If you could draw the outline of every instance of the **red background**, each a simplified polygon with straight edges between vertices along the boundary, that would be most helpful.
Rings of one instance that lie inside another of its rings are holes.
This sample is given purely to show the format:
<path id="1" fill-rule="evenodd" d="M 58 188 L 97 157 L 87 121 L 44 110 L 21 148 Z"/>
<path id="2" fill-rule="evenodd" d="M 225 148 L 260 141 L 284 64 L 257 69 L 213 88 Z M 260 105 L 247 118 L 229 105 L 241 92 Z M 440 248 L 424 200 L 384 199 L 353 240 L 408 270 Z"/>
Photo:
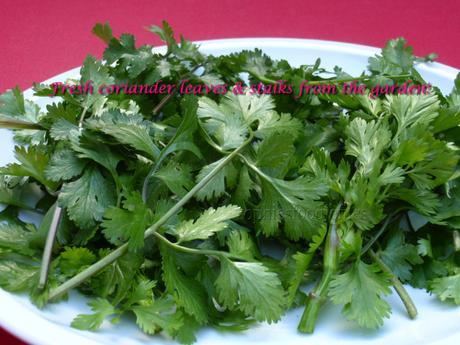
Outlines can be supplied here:
<path id="1" fill-rule="evenodd" d="M 417 55 L 424 55 L 433 52 L 439 53 L 439 61 L 460 68 L 458 44 L 460 40 L 460 0 L 433 1 L 419 0 L 415 2 L 400 1 L 314 1 L 284 0 L 277 3 L 273 1 L 202 0 L 170 1 L 141 0 L 127 1 L 88 0 L 70 1 L 11 1 L 1 0 L 0 23 L 0 93 L 17 85 L 24 89 L 30 87 L 33 81 L 41 81 L 81 64 L 87 53 L 100 56 L 105 45 L 90 33 L 93 23 L 109 21 L 116 36 L 126 31 L 135 34 L 139 43 L 160 44 L 156 37 L 143 28 L 149 25 L 159 23 L 165 18 L 178 33 L 182 33 L 189 39 L 196 40 L 237 37 L 288 37 L 309 38 L 342 41 L 383 47 L 387 39 L 403 36 L 409 41 Z M 23 344 L 0 329 L 0 345 Z"/>

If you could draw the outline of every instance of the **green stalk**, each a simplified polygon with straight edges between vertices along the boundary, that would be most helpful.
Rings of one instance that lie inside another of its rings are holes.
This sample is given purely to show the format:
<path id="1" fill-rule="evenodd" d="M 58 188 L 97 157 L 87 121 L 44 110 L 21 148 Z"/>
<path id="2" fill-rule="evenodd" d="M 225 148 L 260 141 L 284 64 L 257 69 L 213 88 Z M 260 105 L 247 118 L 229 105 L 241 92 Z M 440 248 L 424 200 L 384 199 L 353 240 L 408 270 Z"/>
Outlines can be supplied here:
<path id="1" fill-rule="evenodd" d="M 144 238 L 147 238 L 155 234 L 159 228 L 165 224 L 170 218 L 180 211 L 181 208 L 199 191 L 221 170 L 252 140 L 252 136 L 248 140 L 222 160 L 214 169 L 199 182 L 180 200 L 154 224 L 147 229 L 144 234 Z M 128 251 L 128 245 L 126 242 L 125 244 L 116 249 L 106 256 L 94 264 L 90 266 L 50 292 L 48 298 L 48 302 L 63 295 L 73 288 L 76 287 L 86 280 L 114 262 Z"/>
<path id="2" fill-rule="evenodd" d="M 152 235 L 173 249 L 181 252 L 189 254 L 202 255 L 213 256 L 218 258 L 222 257 L 226 257 L 233 260 L 243 261 L 247 261 L 246 259 L 230 254 L 231 253 L 216 250 L 204 249 L 199 249 L 191 248 L 179 245 L 178 243 L 174 243 L 170 241 L 165 237 L 158 232 L 154 232 Z"/>
<path id="3" fill-rule="evenodd" d="M 415 319 L 417 315 L 417 309 L 415 305 L 407 291 L 401 282 L 391 270 L 380 258 L 373 250 L 369 250 L 369 254 L 373 260 L 377 263 L 381 270 L 389 275 L 393 286 L 403 303 L 410 318 Z"/>
<path id="4" fill-rule="evenodd" d="M 337 232 L 336 222 L 342 204 L 340 202 L 335 210 L 331 220 L 329 231 L 326 240 L 323 262 L 323 269 L 324 271 L 321 279 L 314 289 L 309 295 L 306 306 L 298 327 L 298 330 L 303 333 L 313 333 L 320 308 L 325 300 L 329 284 L 337 269 L 339 240 Z"/>
<path id="5" fill-rule="evenodd" d="M 42 130 L 44 129 L 40 124 L 31 122 L 14 119 L 12 119 L 8 117 L 3 117 L 0 113 L 0 128 L 13 129 L 27 129 L 38 130 Z"/>
<path id="6" fill-rule="evenodd" d="M 460 234 L 458 230 L 454 230 L 456 231 L 453 231 L 453 238 L 454 248 L 456 252 L 460 251 Z"/>
<path id="7" fill-rule="evenodd" d="M 57 232 L 62 216 L 62 208 L 56 204 L 55 210 L 47 236 L 45 246 L 43 253 L 38 286 L 39 289 L 42 289 L 46 286 L 48 278 L 49 270 L 51 263 L 52 249 L 54 245 L 55 239 Z M 88 109 L 88 107 L 84 107 L 79 119 L 78 126 L 80 131 L 83 130 L 83 122 Z M 117 194 L 119 195 L 119 191 L 117 186 Z M 58 193 L 55 194 L 58 196 Z"/>
<path id="8" fill-rule="evenodd" d="M 40 272 L 38 288 L 43 289 L 46 285 L 48 277 L 50 264 L 51 261 L 52 251 L 54 245 L 55 239 L 59 225 L 61 220 L 62 212 L 62 208 L 56 204 L 55 210 L 54 211 L 53 216 L 47 236 L 42 258 L 42 263 L 40 268 Z"/>

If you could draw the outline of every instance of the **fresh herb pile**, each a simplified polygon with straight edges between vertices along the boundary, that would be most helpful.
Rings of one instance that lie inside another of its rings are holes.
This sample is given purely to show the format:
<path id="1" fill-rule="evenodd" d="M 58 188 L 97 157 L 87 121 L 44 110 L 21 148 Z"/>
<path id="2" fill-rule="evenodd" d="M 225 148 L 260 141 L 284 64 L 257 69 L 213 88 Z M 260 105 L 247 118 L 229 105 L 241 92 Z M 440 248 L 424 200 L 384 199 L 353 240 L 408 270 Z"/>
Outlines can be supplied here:
<path id="1" fill-rule="evenodd" d="M 92 314 L 78 315 L 71 325 L 79 329 L 97 330 L 105 319 L 115 323 L 125 314 L 133 314 L 139 327 L 147 334 L 161 333 L 182 343 L 194 343 L 196 330 L 208 325 L 222 330 L 243 331 L 256 322 L 277 322 L 290 307 L 306 307 L 299 325 L 300 332 L 313 332 L 320 307 L 327 301 L 343 306 L 343 316 L 366 328 L 378 328 L 392 312 L 385 298 L 395 288 L 411 317 L 418 313 L 402 283 L 425 289 L 441 299 L 460 304 L 460 185 L 459 172 L 460 76 L 451 94 L 446 97 L 436 88 L 428 95 L 387 95 L 373 98 L 366 95 L 318 94 L 293 99 L 293 95 L 244 94 L 170 95 L 88 94 L 72 95 L 64 93 L 44 111 L 23 96 L 17 88 L 0 95 L 0 126 L 15 130 L 17 162 L 0 169 L 0 203 L 5 205 L 0 214 L 0 287 L 13 292 L 28 292 L 39 307 L 65 298 L 72 287 L 91 297 Z M 90 56 L 83 62 L 79 84 L 152 84 L 160 80 L 175 85 L 186 79 L 195 84 L 235 84 L 247 75 L 250 84 L 284 81 L 298 89 L 305 79 L 314 84 L 339 83 L 355 79 L 371 87 L 378 84 L 426 83 L 413 66 L 434 57 L 416 58 L 403 39 L 390 40 L 380 54 L 370 58 L 368 70 L 356 79 L 337 67 L 332 71 L 323 70 L 319 62 L 294 68 L 286 60 L 274 61 L 259 50 L 216 56 L 204 56 L 195 44 L 182 38 L 177 42 L 168 23 L 149 28 L 167 44 L 166 54 L 153 53 L 151 45 L 136 47 L 133 35 L 114 37 L 108 24 L 97 24 L 92 31 L 108 44 L 101 61 Z M 24 221 L 23 212 L 44 215 L 40 227 Z M 51 94 L 50 85 L 34 85 L 37 97 Z"/>

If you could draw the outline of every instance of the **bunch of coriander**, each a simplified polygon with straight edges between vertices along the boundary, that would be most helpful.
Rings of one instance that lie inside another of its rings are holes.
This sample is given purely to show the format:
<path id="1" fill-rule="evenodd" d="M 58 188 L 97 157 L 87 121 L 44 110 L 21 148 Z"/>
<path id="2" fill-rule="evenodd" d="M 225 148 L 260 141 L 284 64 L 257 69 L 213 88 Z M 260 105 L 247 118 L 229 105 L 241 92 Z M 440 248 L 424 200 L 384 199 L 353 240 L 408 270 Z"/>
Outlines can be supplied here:
<path id="1" fill-rule="evenodd" d="M 92 314 L 76 316 L 71 326 L 96 331 L 106 319 L 117 322 L 123 314 L 133 314 L 139 327 L 147 334 L 163 333 L 182 343 L 194 343 L 196 331 L 206 325 L 226 330 L 243 331 L 254 322 L 277 322 L 291 307 L 306 306 L 298 330 L 312 333 L 321 307 L 327 300 L 343 306 L 343 316 L 363 327 L 378 328 L 392 312 L 385 298 L 394 287 L 412 318 L 418 312 L 402 283 L 426 289 L 442 299 L 460 303 L 460 200 L 458 143 L 460 136 L 460 77 L 448 97 L 435 88 L 427 95 L 386 95 L 375 99 L 366 95 L 305 95 L 295 100 L 292 95 L 242 94 L 170 95 L 82 94 L 59 93 L 61 100 L 42 109 L 24 97 L 17 88 L 0 95 L 0 127 L 14 129 L 16 162 L 0 169 L 0 203 L 5 205 L 0 213 L 0 287 L 13 292 L 28 292 L 39 307 L 65 298 L 72 287 L 91 297 Z M 217 57 L 202 55 L 196 45 L 182 38 L 177 42 L 168 23 L 149 28 L 167 44 L 166 54 L 154 53 L 149 45 L 136 47 L 133 35 L 114 37 L 108 24 L 97 24 L 92 32 L 108 44 L 101 61 L 90 56 L 83 62 L 79 84 L 152 84 L 156 82 L 233 85 L 249 74 L 248 84 L 283 82 L 293 86 L 296 95 L 305 79 L 311 84 L 340 83 L 356 79 L 369 87 L 411 81 L 416 84 L 426 84 L 413 66 L 434 57 L 415 58 L 403 38 L 390 41 L 380 54 L 370 58 L 367 72 L 354 79 L 338 67 L 328 72 L 317 63 L 293 68 L 286 60 L 274 61 L 257 49 Z M 23 212 L 44 215 L 40 227 L 24 221 Z M 37 84 L 34 88 L 37 97 L 52 94 L 50 86 Z"/>

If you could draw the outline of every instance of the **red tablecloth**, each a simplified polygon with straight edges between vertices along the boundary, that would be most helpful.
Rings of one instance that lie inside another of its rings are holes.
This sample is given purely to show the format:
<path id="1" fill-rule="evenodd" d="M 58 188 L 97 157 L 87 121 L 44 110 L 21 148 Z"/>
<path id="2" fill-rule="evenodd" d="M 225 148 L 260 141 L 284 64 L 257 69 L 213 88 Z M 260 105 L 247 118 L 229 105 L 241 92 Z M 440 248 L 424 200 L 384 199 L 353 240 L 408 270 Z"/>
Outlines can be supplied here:
<path id="1" fill-rule="evenodd" d="M 290 37 L 324 39 L 381 46 L 390 38 L 404 36 L 414 48 L 416 54 L 423 55 L 434 51 L 440 55 L 439 61 L 460 68 L 458 45 L 460 41 L 460 2 L 456 0 L 433 1 L 421 0 L 415 2 L 395 1 L 378 2 L 369 0 L 351 1 L 316 1 L 284 0 L 275 5 L 275 1 L 196 0 L 155 2 L 151 0 L 137 1 L 80 0 L 76 1 L 3 1 L 0 13 L 0 93 L 16 85 L 26 89 L 35 81 L 41 81 L 81 64 L 86 54 L 101 55 L 104 44 L 89 33 L 95 22 L 109 21 L 116 35 L 126 31 L 138 36 L 138 43 L 159 43 L 155 36 L 144 30 L 145 25 L 159 24 L 165 18 L 178 33 L 183 33 L 187 38 L 196 40 L 237 37 Z M 21 344 L 0 329 L 0 344 Z"/>

